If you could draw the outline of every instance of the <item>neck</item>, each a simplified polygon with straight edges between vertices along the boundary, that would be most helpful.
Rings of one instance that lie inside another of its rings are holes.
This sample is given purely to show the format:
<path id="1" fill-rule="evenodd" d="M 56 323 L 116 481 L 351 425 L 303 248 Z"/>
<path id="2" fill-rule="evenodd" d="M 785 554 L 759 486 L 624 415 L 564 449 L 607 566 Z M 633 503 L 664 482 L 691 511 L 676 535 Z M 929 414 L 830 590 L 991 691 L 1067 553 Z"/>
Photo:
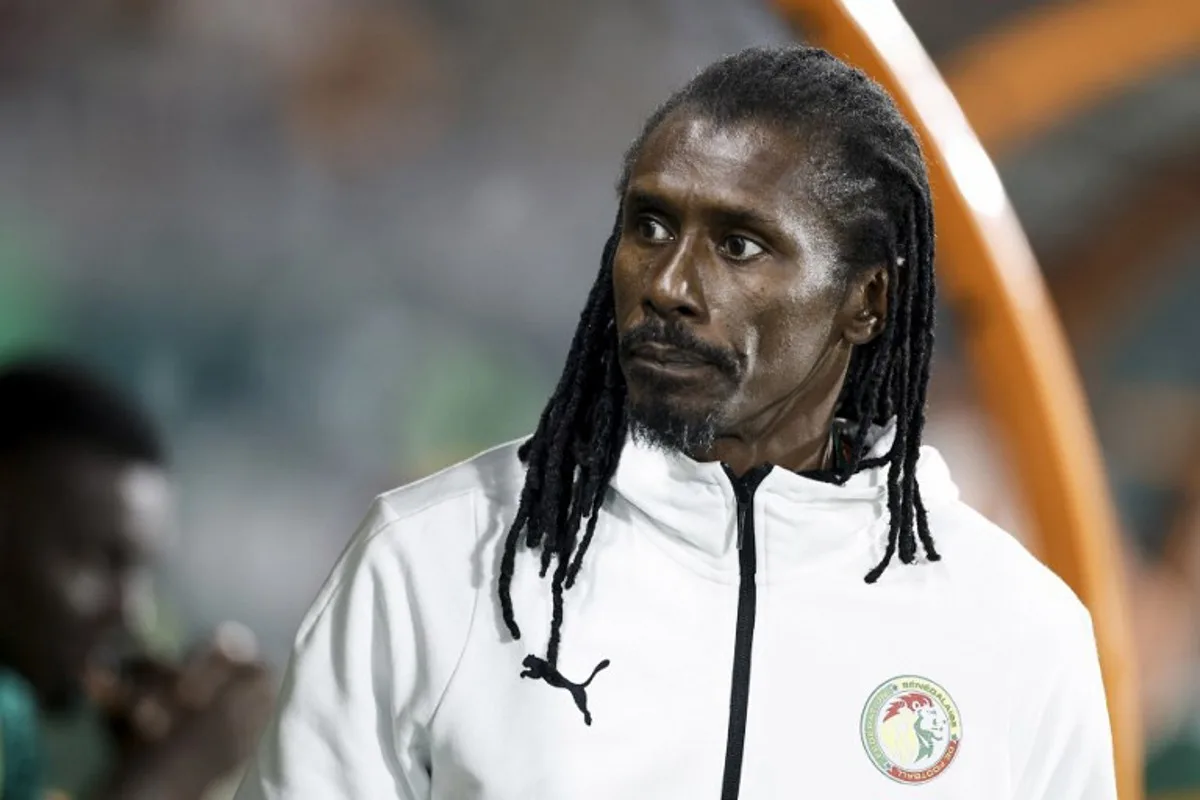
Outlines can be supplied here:
<path id="1" fill-rule="evenodd" d="M 842 383 L 840 374 L 832 386 L 824 386 L 819 393 L 811 392 L 812 387 L 802 387 L 717 438 L 713 445 L 704 452 L 691 454 L 697 461 L 719 461 L 729 466 L 735 474 L 741 475 L 758 465 L 768 463 L 795 472 L 807 471 L 825 468 L 831 465 L 832 449 L 830 443 L 834 414 Z M 815 403 L 813 394 L 820 394 Z"/>
<path id="2" fill-rule="evenodd" d="M 707 452 L 693 457 L 700 461 L 719 461 L 729 466 L 735 474 L 741 475 L 758 465 L 769 463 L 794 472 L 800 472 L 821 469 L 829 466 L 832 453 L 830 443 L 833 417 L 831 411 L 828 415 L 809 416 L 799 419 L 765 437 L 742 437 L 733 435 L 720 437 Z"/>

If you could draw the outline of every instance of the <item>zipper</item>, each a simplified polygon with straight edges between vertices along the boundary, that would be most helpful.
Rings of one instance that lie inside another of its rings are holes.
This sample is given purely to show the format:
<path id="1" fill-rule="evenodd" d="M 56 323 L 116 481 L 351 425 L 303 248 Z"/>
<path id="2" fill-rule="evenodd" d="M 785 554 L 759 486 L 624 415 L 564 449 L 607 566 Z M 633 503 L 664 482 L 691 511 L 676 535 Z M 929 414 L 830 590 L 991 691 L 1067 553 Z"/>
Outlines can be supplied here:
<path id="1" fill-rule="evenodd" d="M 721 800 L 736 800 L 739 796 L 748 708 L 752 650 L 757 601 L 756 578 L 756 549 L 753 501 L 755 492 L 772 468 L 768 463 L 751 470 L 739 478 L 727 465 L 723 465 L 732 483 L 737 503 L 737 546 L 739 558 L 739 591 L 731 690 L 729 724 Z"/>

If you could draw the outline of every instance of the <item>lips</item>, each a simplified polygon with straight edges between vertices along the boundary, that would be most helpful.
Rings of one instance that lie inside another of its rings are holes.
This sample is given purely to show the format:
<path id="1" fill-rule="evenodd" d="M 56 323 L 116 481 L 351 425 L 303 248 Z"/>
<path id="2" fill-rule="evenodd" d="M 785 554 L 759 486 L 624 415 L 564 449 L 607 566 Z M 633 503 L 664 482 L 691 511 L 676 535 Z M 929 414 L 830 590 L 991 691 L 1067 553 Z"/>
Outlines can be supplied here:
<path id="1" fill-rule="evenodd" d="M 710 366 L 709 361 L 693 353 L 669 346 L 656 343 L 647 343 L 633 347 L 629 354 L 634 358 L 640 360 L 668 366 L 691 367 Z"/>

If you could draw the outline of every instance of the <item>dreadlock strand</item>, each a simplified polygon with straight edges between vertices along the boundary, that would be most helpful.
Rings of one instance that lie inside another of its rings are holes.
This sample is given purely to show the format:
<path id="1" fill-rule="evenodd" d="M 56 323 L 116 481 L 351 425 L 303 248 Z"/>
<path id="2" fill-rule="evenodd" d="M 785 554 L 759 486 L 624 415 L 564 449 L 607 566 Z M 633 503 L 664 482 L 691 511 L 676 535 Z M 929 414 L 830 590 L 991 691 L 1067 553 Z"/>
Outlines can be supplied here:
<path id="1" fill-rule="evenodd" d="M 584 509 L 590 499 L 580 488 L 579 483 L 594 483 L 588 465 L 588 457 L 581 458 L 575 445 L 585 439 L 593 450 L 596 443 L 582 428 L 598 428 L 596 407 L 611 402 L 611 398 L 596 397 L 588 383 L 598 351 L 608 351 L 597 332 L 612 332 L 611 264 L 619 234 L 620 215 L 606 244 L 599 275 L 592 288 L 575 333 L 565 365 L 554 392 L 541 415 L 534 435 L 519 448 L 518 455 L 526 464 L 526 477 L 518 512 L 505 538 L 498 584 L 503 620 L 515 640 L 520 638 L 511 595 L 517 548 L 523 531 L 527 548 L 541 548 L 541 574 L 544 578 L 555 555 L 560 565 L 556 572 L 561 619 L 561 594 L 579 520 L 575 509 Z"/>
<path id="2" fill-rule="evenodd" d="M 873 583 L 880 577 L 898 551 L 903 563 L 911 563 L 915 546 L 912 530 L 912 486 L 915 480 L 914 472 L 909 461 L 910 419 L 906 413 L 908 407 L 911 363 L 913 354 L 910 346 L 914 307 L 920 275 L 920 266 L 912 256 L 912 237 L 910 233 L 906 269 L 898 269 L 900 302 L 893 310 L 893 340 L 897 345 L 894 349 L 899 357 L 892 360 L 890 372 L 890 395 L 900 399 L 901 412 L 896 415 L 895 436 L 889 455 L 888 490 L 889 504 L 889 528 L 887 549 L 883 559 L 866 577 L 867 582 Z"/>
<path id="3" fill-rule="evenodd" d="M 874 424 L 885 422 L 888 418 L 883 409 L 886 396 L 885 387 L 890 385 L 891 377 L 892 354 L 897 345 L 898 337 L 894 314 L 889 313 L 883 331 L 875 342 L 876 346 L 870 357 L 870 370 L 865 373 L 865 383 L 860 391 L 855 394 L 856 400 L 850 418 L 858 423 L 851 449 L 852 457 L 846 468 L 846 480 L 852 474 L 863 469 L 886 466 L 891 463 L 891 451 L 874 458 L 868 457 L 870 448 L 869 435 Z M 897 309 L 900 277 L 897 264 L 893 262 L 889 266 L 888 309 Z"/>
<path id="4" fill-rule="evenodd" d="M 900 533 L 900 557 L 902 563 L 912 564 L 916 556 L 915 515 L 917 466 L 920 444 L 920 408 L 923 398 L 920 383 L 920 377 L 923 365 L 919 352 L 920 327 L 926 320 L 924 294 L 917 291 L 920 276 L 918 263 L 919 231 L 915 208 L 911 206 L 907 215 L 908 229 L 906 239 L 907 261 L 914 266 L 907 271 L 906 311 L 907 339 L 911 351 L 905 361 L 903 392 L 905 412 L 899 422 L 905 427 L 904 446 L 900 456 L 903 461 L 903 471 L 906 479 L 903 486 L 902 519 Z"/>
<path id="5" fill-rule="evenodd" d="M 511 585 L 514 573 L 516 549 L 521 527 L 529 515 L 524 495 L 519 509 L 513 524 L 506 533 L 498 582 L 498 590 L 504 623 L 515 641 L 521 638 L 520 630 L 516 621 L 511 596 Z"/>
<path id="6" fill-rule="evenodd" d="M 583 315 L 576 336 L 580 349 L 577 362 L 579 366 L 572 375 L 569 384 L 564 380 L 566 396 L 558 426 L 546 451 L 545 471 L 551 477 L 541 510 L 539 522 L 549 540 L 547 550 L 543 552 L 541 573 L 544 578 L 551 561 L 548 554 L 551 550 L 570 553 L 578 523 L 572 520 L 572 507 L 577 505 L 579 457 L 574 444 L 580 438 L 594 403 L 587 391 L 588 377 L 596 346 L 594 332 L 604 316 L 605 281 L 601 278 L 592 289 L 590 301 Z"/>
<path id="7" fill-rule="evenodd" d="M 548 454 L 547 471 L 556 478 L 550 485 L 547 500 L 543 509 L 542 524 L 547 531 L 549 545 L 542 553 L 541 573 L 543 578 L 549 569 L 551 551 L 556 551 L 561 558 L 568 559 L 577 533 L 581 511 L 579 506 L 580 490 L 579 470 L 572 437 L 579 435 L 579 412 L 585 396 L 586 371 L 578 369 L 570 386 L 569 399 L 564 410 L 563 423 L 556 432 Z M 590 336 L 595 327 L 596 308 L 589 308 L 591 312 L 580 329 L 584 336 L 584 349 L 581 361 L 587 363 L 595 347 L 595 337 Z"/>
<path id="8" fill-rule="evenodd" d="M 548 434 L 560 414 L 557 399 L 552 399 L 543 412 L 534 436 L 521 447 L 526 451 L 521 457 L 527 464 L 526 479 L 522 494 L 523 505 L 527 496 L 529 501 L 527 511 L 520 519 L 526 533 L 526 546 L 531 549 L 540 546 L 542 535 L 542 528 L 535 514 L 542 501 L 542 492 L 545 455 L 548 445 Z M 515 535 L 519 535 L 521 528 L 514 524 Z M 571 362 L 569 357 L 568 370 Z"/>
<path id="9" fill-rule="evenodd" d="M 920 395 L 916 411 L 919 415 L 918 436 L 923 428 L 925 417 L 925 407 L 931 368 L 931 359 L 935 338 L 936 284 L 931 279 L 928 283 L 923 334 L 920 340 L 922 369 L 919 377 Z M 935 561 L 941 560 L 930 533 L 927 511 L 922 500 L 919 482 L 915 486 L 915 505 L 917 517 L 917 532 L 928 560 Z M 934 245 L 932 220 L 927 212 L 922 220 L 921 255 L 924 263 L 932 264 L 934 259 Z"/>
<path id="10" fill-rule="evenodd" d="M 581 568 L 584 556 L 589 548 L 595 533 L 604 496 L 604 491 L 615 470 L 619 457 L 619 450 L 615 448 L 600 448 L 598 463 L 589 466 L 589 479 L 584 491 L 584 501 L 587 506 L 589 516 L 585 534 L 578 546 L 566 578 L 565 589 L 571 589 Z M 617 390 L 621 376 L 615 348 L 605 352 L 605 382 L 602 395 L 604 399 L 598 406 L 597 435 L 603 437 L 601 441 L 613 440 L 624 441 L 624 410 L 611 408 L 611 398 L 623 396 Z M 612 435 L 614 427 L 619 431 L 617 437 Z"/>
<path id="11" fill-rule="evenodd" d="M 868 572 L 864 579 L 867 584 L 875 584 L 889 565 L 896 552 L 898 528 L 895 523 L 890 523 L 885 553 L 880 562 Z M 896 489 L 899 469 L 898 464 L 894 463 L 889 467 L 888 482 L 888 502 L 890 519 L 895 520 L 898 514 L 900 498 L 899 493 Z"/>
<path id="12" fill-rule="evenodd" d="M 921 447 L 935 327 L 936 290 L 933 281 L 929 280 L 926 291 L 920 296 L 921 312 L 913 338 L 917 356 L 914 360 L 910 404 L 912 430 L 910 448 L 910 459 L 915 477 Z M 933 257 L 932 220 L 917 201 L 914 205 L 914 234 L 911 249 L 921 264 L 932 265 Z M 915 531 L 929 560 L 939 560 L 928 528 L 928 517 L 921 497 L 919 483 L 914 479 L 912 483 L 912 505 L 915 516 Z"/>
<path id="13" fill-rule="evenodd" d="M 891 363 L 891 355 L 897 339 L 896 326 L 892 314 L 888 314 L 884 329 L 878 337 L 868 359 L 864 359 L 863 377 L 849 385 L 858 385 L 865 379 L 865 389 L 855 395 L 856 402 L 850 418 L 859 422 L 851 448 L 851 457 L 845 466 L 840 482 L 844 483 L 855 472 L 862 469 L 869 449 L 868 438 L 873 423 L 882 417 L 879 413 L 880 391 L 887 380 Z M 888 277 L 888 309 L 896 309 L 901 277 L 896 257 L 889 257 L 887 267 Z M 878 467 L 888 462 L 889 454 L 875 460 Z"/>
<path id="14" fill-rule="evenodd" d="M 553 667 L 557 666 L 558 653 L 561 642 L 561 636 L 564 612 L 563 607 L 564 581 L 568 566 L 568 556 L 559 553 L 557 566 L 552 581 L 552 618 L 548 643 L 546 661 Z"/>
<path id="15" fill-rule="evenodd" d="M 941 557 L 936 548 L 929 527 L 927 511 L 922 501 L 919 482 L 915 487 L 915 502 L 917 517 L 917 531 L 928 561 L 940 561 Z"/>

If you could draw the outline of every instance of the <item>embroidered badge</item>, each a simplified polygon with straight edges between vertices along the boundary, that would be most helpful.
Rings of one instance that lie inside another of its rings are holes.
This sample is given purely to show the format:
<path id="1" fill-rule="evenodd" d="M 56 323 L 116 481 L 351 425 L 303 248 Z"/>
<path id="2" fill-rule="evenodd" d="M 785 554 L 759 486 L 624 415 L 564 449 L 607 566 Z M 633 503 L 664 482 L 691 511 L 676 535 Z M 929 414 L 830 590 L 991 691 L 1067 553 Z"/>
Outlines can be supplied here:
<path id="1" fill-rule="evenodd" d="M 924 677 L 908 675 L 894 678 L 879 686 L 870 696 L 863 710 L 860 725 L 862 741 L 870 760 L 886 776 L 900 783 L 917 784 L 928 782 L 943 773 L 957 756 L 962 740 L 962 723 L 958 708 L 944 688 Z"/>

